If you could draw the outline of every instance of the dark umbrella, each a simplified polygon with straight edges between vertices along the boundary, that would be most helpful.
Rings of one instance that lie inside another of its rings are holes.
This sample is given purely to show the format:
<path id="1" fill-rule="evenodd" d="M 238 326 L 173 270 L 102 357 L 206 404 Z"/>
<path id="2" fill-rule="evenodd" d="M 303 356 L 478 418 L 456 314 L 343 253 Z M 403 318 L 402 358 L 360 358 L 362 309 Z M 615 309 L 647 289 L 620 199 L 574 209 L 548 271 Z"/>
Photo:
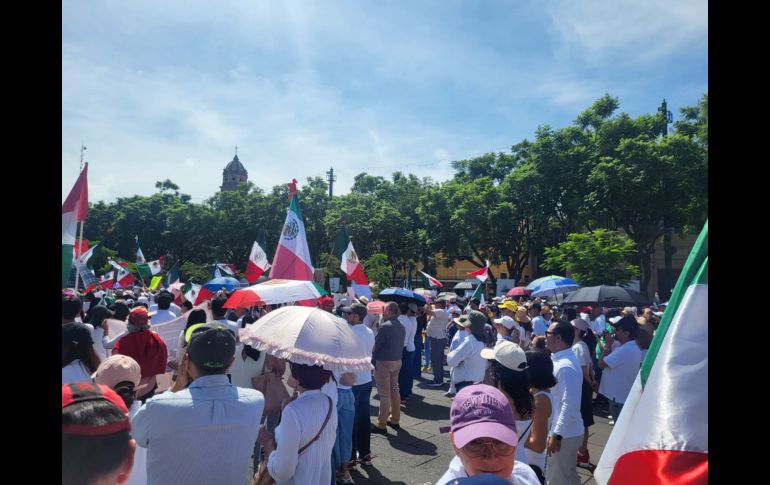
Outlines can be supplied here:
<path id="1" fill-rule="evenodd" d="M 596 305 L 606 307 L 637 306 L 638 307 L 651 305 L 651 301 L 646 297 L 636 291 L 617 286 L 613 286 L 599 285 L 601 286 L 585 287 L 581 288 L 569 294 L 564 301 L 565 304 L 580 305 Z"/>
<path id="2" fill-rule="evenodd" d="M 506 296 L 510 297 L 519 296 L 529 296 L 532 292 L 532 290 L 524 286 L 519 286 L 513 288 L 506 293 Z"/>
<path id="3" fill-rule="evenodd" d="M 400 303 L 402 302 L 409 303 L 414 303 L 420 306 L 425 305 L 427 302 L 423 296 L 410 290 L 402 288 L 387 288 L 379 292 L 378 299 L 382 301 L 392 301 Z"/>

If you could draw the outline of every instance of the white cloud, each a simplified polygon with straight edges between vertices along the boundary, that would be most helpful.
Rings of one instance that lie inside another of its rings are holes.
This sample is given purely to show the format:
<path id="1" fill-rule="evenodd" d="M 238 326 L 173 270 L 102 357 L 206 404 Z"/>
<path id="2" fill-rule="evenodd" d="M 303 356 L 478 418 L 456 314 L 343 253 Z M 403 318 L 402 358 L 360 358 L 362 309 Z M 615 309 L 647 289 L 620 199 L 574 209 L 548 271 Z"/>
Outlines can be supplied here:
<path id="1" fill-rule="evenodd" d="M 561 59 L 578 58 L 591 65 L 605 65 L 610 61 L 620 61 L 624 63 L 643 62 L 652 63 L 679 50 L 691 47 L 693 43 L 705 48 L 708 23 L 708 0 L 679 0 L 673 2 L 669 0 L 603 0 L 585 1 L 559 0 L 548 3 L 545 8 L 551 17 L 554 36 L 561 45 L 557 47 Z"/>

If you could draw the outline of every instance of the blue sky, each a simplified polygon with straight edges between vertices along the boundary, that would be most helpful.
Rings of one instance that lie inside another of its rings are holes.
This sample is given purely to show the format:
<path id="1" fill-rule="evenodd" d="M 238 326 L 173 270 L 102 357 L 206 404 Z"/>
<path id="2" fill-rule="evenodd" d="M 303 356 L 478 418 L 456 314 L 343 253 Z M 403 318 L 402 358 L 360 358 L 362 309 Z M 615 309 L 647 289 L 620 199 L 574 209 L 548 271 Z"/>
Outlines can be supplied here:
<path id="1" fill-rule="evenodd" d="M 90 200 L 112 201 L 121 196 L 153 194 L 155 181 L 170 179 L 199 203 L 218 191 L 224 166 L 233 158 L 235 144 L 252 182 L 267 191 L 274 185 L 324 174 L 333 165 L 337 178 L 335 194 L 347 193 L 355 175 L 362 172 L 388 177 L 397 170 L 443 181 L 452 177 L 451 161 L 504 150 L 524 139 L 531 139 L 538 125 L 565 126 L 605 92 L 620 99 L 621 109 L 633 116 L 654 112 L 665 97 L 676 120 L 681 106 L 694 105 L 708 89 L 707 0 L 670 0 L 372 1 L 80 1 L 62 1 L 62 201 L 78 176 L 81 139 L 87 147 Z"/>

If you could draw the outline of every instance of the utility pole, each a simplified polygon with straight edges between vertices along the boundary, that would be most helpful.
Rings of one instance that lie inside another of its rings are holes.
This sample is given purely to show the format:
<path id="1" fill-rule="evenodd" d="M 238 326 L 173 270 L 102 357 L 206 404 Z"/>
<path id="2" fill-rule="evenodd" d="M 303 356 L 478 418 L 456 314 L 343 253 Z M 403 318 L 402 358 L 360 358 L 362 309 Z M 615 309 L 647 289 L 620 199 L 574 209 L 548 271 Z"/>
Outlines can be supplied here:
<path id="1" fill-rule="evenodd" d="M 336 180 L 336 178 L 334 175 L 333 167 L 330 167 L 330 170 L 326 172 L 327 178 L 327 180 L 329 184 L 329 196 L 331 200 L 333 196 L 333 184 Z"/>
<path id="2" fill-rule="evenodd" d="M 663 285 L 658 285 L 661 290 L 660 295 L 661 300 L 665 301 L 669 300 L 672 289 L 673 283 L 672 256 L 674 250 L 672 246 L 673 228 L 669 224 L 664 215 L 663 222 L 664 233 L 663 237 L 664 249 L 664 278 Z M 673 121 L 672 113 L 667 108 L 667 104 L 665 98 L 658 110 L 663 120 L 663 136 L 667 136 L 668 132 L 668 124 Z"/>

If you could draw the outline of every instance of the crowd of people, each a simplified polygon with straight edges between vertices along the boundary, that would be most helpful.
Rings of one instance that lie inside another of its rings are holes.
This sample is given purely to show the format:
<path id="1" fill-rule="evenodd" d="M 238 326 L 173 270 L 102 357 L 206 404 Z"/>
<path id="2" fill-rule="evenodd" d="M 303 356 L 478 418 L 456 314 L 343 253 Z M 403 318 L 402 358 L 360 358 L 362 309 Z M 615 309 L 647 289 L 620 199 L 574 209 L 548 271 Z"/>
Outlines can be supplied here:
<path id="1" fill-rule="evenodd" d="M 232 309 L 224 308 L 229 295 L 224 290 L 197 307 L 171 292 L 139 289 L 108 291 L 98 289 L 80 297 L 70 292 L 62 295 L 62 483 L 236 484 L 257 483 L 333 484 L 354 482 L 350 472 L 356 466 L 374 467 L 370 436 L 399 429 L 402 410 L 409 410 L 413 383 L 424 371 L 432 376 L 428 386 L 451 397 L 449 438 L 455 454 L 437 484 L 451 483 L 458 478 L 490 474 L 516 484 L 579 484 L 578 467 L 591 468 L 587 442 L 595 411 L 603 411 L 613 425 L 624 404 L 659 321 L 659 309 L 582 307 L 562 308 L 537 299 L 494 298 L 489 304 L 450 295 L 435 298 L 429 305 L 389 301 L 374 309 L 364 297 L 337 302 L 328 295 L 319 299 L 318 307 L 343 318 L 372 362 L 373 370 L 343 373 L 283 360 L 240 341 L 247 327 L 275 309 L 277 305 Z M 170 340 L 153 331 L 153 326 L 184 318 L 184 327 Z M 380 401 L 376 416 L 370 416 L 370 403 L 374 385 Z M 288 367 L 287 392 L 282 379 Z"/>

